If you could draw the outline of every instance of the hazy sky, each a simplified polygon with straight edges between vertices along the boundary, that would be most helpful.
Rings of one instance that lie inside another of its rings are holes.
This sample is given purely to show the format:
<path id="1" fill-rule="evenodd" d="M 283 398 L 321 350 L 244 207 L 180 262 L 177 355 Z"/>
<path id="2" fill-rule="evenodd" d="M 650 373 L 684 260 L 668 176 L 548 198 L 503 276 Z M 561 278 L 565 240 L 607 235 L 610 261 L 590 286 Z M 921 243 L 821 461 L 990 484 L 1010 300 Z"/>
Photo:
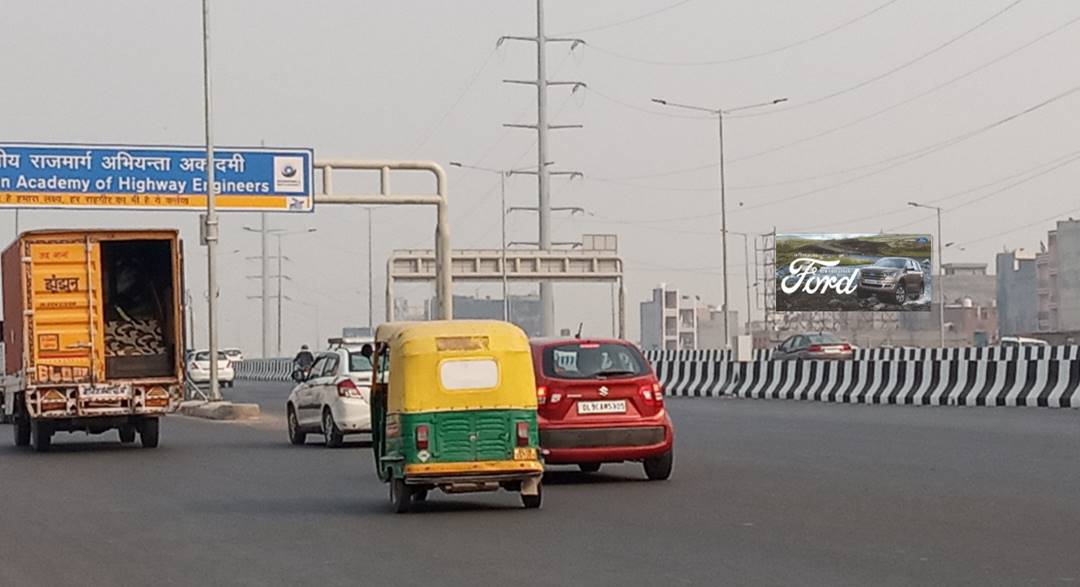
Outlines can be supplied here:
<path id="1" fill-rule="evenodd" d="M 553 131 L 550 157 L 560 169 L 583 171 L 587 179 L 553 181 L 553 204 L 584 206 L 590 214 L 556 223 L 555 240 L 577 240 L 582 233 L 615 232 L 628 267 L 628 327 L 637 337 L 637 306 L 661 280 L 719 305 L 721 288 L 715 121 L 650 104 L 652 97 L 727 109 L 786 96 L 788 103 L 726 120 L 729 227 L 731 231 L 934 232 L 933 212 L 905 208 L 907 200 L 938 201 L 945 209 L 946 262 L 989 262 L 1002 247 L 1037 247 L 1056 217 L 1080 216 L 1077 183 L 1080 91 L 1078 54 L 1080 5 L 1071 0 L 827 0 L 547 1 L 548 33 L 581 35 L 590 45 L 570 54 L 564 44 L 548 48 L 550 78 L 587 82 L 585 91 L 550 89 L 552 123 L 584 123 L 585 129 Z M 500 167 L 536 165 L 535 132 L 504 129 L 502 123 L 534 121 L 535 91 L 500 80 L 535 76 L 534 45 L 512 41 L 495 50 L 498 36 L 535 34 L 535 3 L 527 0 L 351 1 L 213 0 L 212 9 L 215 128 L 217 144 L 314 147 L 317 157 L 430 159 Z M 7 1 L 0 30 L 4 85 L 0 103 L 0 141 L 196 144 L 203 142 L 200 7 L 198 0 L 96 0 L 90 1 Z M 320 231 L 285 239 L 287 294 L 285 351 L 314 339 L 316 306 L 322 338 L 346 325 L 366 323 L 366 224 L 358 208 L 324 207 L 309 215 L 273 215 L 272 226 Z M 257 225 L 257 214 L 228 213 L 222 220 L 222 344 L 259 351 L 258 282 L 244 277 L 258 273 L 258 236 L 240 228 Z M 188 287 L 200 298 L 205 290 L 205 251 L 198 245 L 197 213 L 23 211 L 21 228 L 73 226 L 176 226 L 185 231 Z M 497 176 L 449 168 L 453 247 L 499 247 Z M 376 211 L 376 315 L 382 317 L 385 260 L 391 249 L 433 246 L 433 210 L 388 208 Z M 585 332 L 610 333 L 608 286 L 557 286 L 558 327 L 585 322 Z M 742 313 L 745 305 L 742 238 L 730 238 L 731 305 Z M 509 183 L 511 205 L 535 205 L 535 178 L 515 177 Z M 510 240 L 535 240 L 535 218 L 511 215 Z M 497 287 L 458 283 L 455 292 L 498 295 Z M 433 290 L 425 285 L 400 288 L 417 304 Z M 394 180 L 397 189 L 425 189 L 427 178 Z M 4 211 L 0 238 L 11 240 L 13 213 Z M 350 185 L 374 189 L 370 177 Z"/>

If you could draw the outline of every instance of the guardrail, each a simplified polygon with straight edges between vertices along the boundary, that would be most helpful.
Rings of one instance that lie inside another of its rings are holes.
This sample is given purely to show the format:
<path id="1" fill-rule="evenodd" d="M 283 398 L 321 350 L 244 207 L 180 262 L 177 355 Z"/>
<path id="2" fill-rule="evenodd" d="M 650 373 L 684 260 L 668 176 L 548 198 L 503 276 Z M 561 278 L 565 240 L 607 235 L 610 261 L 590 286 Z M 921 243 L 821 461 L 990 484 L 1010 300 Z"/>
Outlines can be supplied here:
<path id="1" fill-rule="evenodd" d="M 267 359 L 247 359 L 234 363 L 235 375 L 237 379 L 260 381 L 291 381 L 291 376 L 293 369 L 293 361 L 288 358 L 269 358 Z"/>

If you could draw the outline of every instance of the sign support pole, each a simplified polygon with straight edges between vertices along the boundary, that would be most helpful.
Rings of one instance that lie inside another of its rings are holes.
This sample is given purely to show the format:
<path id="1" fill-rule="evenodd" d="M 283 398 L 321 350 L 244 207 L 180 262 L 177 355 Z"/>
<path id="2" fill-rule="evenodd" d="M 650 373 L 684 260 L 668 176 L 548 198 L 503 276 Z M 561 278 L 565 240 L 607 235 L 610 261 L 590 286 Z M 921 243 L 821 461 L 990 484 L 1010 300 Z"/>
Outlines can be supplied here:
<path id="1" fill-rule="evenodd" d="M 215 205 L 214 156 L 212 129 L 212 109 L 209 8 L 209 0 L 202 0 L 203 54 L 204 112 L 206 152 L 207 203 L 204 225 L 205 244 L 207 249 L 208 291 L 208 342 L 210 373 L 210 383 L 209 396 L 211 401 L 218 401 L 222 399 L 219 388 L 217 323 L 217 301 L 218 293 L 216 269 L 216 258 L 218 238 L 218 219 Z"/>

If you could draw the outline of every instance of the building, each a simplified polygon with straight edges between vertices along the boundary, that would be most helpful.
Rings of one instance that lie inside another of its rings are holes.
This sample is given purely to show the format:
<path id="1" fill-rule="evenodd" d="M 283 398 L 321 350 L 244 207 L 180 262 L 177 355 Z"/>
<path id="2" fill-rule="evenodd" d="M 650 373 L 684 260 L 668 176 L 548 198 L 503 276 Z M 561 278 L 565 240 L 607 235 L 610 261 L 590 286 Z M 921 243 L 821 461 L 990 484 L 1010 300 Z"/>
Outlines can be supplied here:
<path id="1" fill-rule="evenodd" d="M 1036 329 L 1027 332 L 1071 332 L 1080 330 L 1080 256 L 1080 221 L 1070 219 L 1066 221 L 1059 221 L 1055 230 L 1050 231 L 1040 253 L 1036 255 L 1036 274 L 1037 318 Z"/>
<path id="2" fill-rule="evenodd" d="M 697 298 L 682 294 L 676 289 L 669 289 L 666 284 L 661 283 L 652 293 L 652 300 L 640 303 L 640 325 L 641 347 L 647 350 L 660 350 L 693 349 L 698 348 L 697 333 L 697 323 L 699 302 Z"/>
<path id="3" fill-rule="evenodd" d="M 719 308 L 703 304 L 698 297 L 685 294 L 676 289 L 669 289 L 666 284 L 661 284 L 652 291 L 652 299 L 640 304 L 641 347 L 647 350 L 706 349 L 726 348 L 724 337 L 724 314 Z M 731 310 L 727 317 L 730 322 L 730 337 L 741 333 L 737 312 Z"/>
<path id="4" fill-rule="evenodd" d="M 499 298 L 454 295 L 452 303 L 453 315 L 455 319 L 486 319 L 503 320 L 503 299 Z M 543 335 L 542 322 L 539 297 L 534 295 L 510 295 L 510 321 L 520 327 L 531 337 L 538 337 Z M 435 314 L 430 310 L 435 307 L 436 302 L 433 298 L 428 301 L 425 316 L 431 316 Z"/>
<path id="5" fill-rule="evenodd" d="M 996 255 L 996 292 L 998 325 L 999 335 L 1003 336 L 1028 334 L 1039 330 L 1038 312 L 1039 304 L 1037 289 L 1037 266 L 1036 255 L 1021 248 L 1010 252 L 1000 253 Z M 1050 291 L 1046 289 L 1048 304 Z"/>
<path id="6" fill-rule="evenodd" d="M 697 334 L 698 348 L 707 349 L 723 349 L 730 345 L 730 338 L 725 342 L 724 322 L 725 318 L 722 310 L 713 306 L 699 308 L 697 321 L 698 329 Z M 727 318 L 729 322 L 728 336 L 733 337 L 742 333 L 737 311 L 729 311 Z"/>

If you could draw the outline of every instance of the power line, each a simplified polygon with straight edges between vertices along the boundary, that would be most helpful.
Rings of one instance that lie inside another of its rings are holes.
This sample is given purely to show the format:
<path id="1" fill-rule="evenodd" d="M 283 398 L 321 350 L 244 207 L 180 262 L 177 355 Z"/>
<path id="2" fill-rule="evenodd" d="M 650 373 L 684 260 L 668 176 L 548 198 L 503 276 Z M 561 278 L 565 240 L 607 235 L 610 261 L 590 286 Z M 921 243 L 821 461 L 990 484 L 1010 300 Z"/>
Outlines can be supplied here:
<path id="1" fill-rule="evenodd" d="M 946 208 L 942 210 L 945 212 L 951 212 L 956 210 L 984 200 L 996 195 L 1045 175 L 1080 160 L 1080 155 L 1078 155 L 1066 160 L 1040 172 L 1020 180 L 957 205 L 951 208 Z M 917 224 L 926 219 L 921 219 L 892 227 L 888 230 L 894 230 Z"/>
<path id="2" fill-rule="evenodd" d="M 1011 180 L 1028 174 L 1067 159 L 1072 163 L 1080 154 L 1080 150 L 1078 150 L 1012 174 L 998 178 L 992 181 L 951 193 L 937 198 L 926 200 L 926 203 L 938 203 Z M 815 229 L 838 226 L 866 220 L 871 220 L 890 216 L 896 213 L 913 210 L 906 206 L 900 208 L 847 219 L 803 227 L 803 229 Z M 1020 182 L 1015 183 L 992 193 L 996 194 L 1021 184 L 1042 174 L 1030 177 Z M 888 230 L 894 230 L 922 222 L 924 217 L 912 222 L 894 226 Z M 1061 165 L 1056 165 L 1048 171 L 1056 169 Z"/>
<path id="3" fill-rule="evenodd" d="M 438 119 L 434 122 L 421 134 L 421 138 L 417 144 L 412 147 L 411 151 L 417 151 L 423 147 L 430 140 L 434 133 L 457 107 L 490 63 L 494 55 L 499 51 L 497 47 L 489 52 L 478 69 L 471 75 L 466 84 L 449 107 L 442 114 Z"/>
<path id="4" fill-rule="evenodd" d="M 924 157 L 989 131 L 1047 106 L 1080 90 L 1080 84 L 1023 110 L 971 131 L 950 138 L 937 143 L 877 162 L 882 163 L 895 160 L 894 163 L 840 182 L 741 208 L 735 212 L 750 210 L 788 202 L 848 184 L 889 170 Z M 649 222 L 672 222 L 716 216 L 720 213 L 710 213 L 653 220 Z M 870 167 L 872 164 L 861 167 Z"/>
<path id="5" fill-rule="evenodd" d="M 1065 215 L 1080 212 L 1080 208 L 1073 208 L 1067 209 L 1050 216 L 1025 225 L 1015 227 L 1005 231 L 996 231 L 992 234 L 975 239 L 956 243 L 959 245 L 968 245 L 987 241 L 996 237 L 1014 233 L 1032 227 L 1060 218 Z"/>
<path id="6" fill-rule="evenodd" d="M 573 35 L 604 30 L 639 21 L 654 16 L 673 9 L 688 3 L 693 0 L 681 0 L 668 6 L 661 8 L 619 21 L 604 25 L 601 25 L 579 30 L 560 33 L 556 33 L 555 36 Z"/>
<path id="7" fill-rule="evenodd" d="M 764 111 L 731 116 L 733 118 L 748 118 L 776 114 L 823 102 L 830 99 L 846 94 L 874 83 L 901 71 L 931 56 L 968 36 L 1020 4 L 1024 0 L 1013 0 L 1012 2 L 969 29 L 924 53 L 912 59 L 882 73 L 848 87 L 811 100 L 795 103 L 790 106 Z"/>
<path id="8" fill-rule="evenodd" d="M 621 106 L 643 113 L 667 118 L 686 119 L 707 119 L 711 116 L 687 115 L 673 114 L 649 109 L 632 104 L 601 92 L 590 86 L 586 88 L 587 91 L 597 95 L 604 99 Z"/>
<path id="9" fill-rule="evenodd" d="M 796 140 L 742 156 L 730 159 L 726 162 L 733 163 L 752 159 L 765 155 L 777 152 L 857 125 L 940 90 L 998 63 L 1059 32 L 1080 21 L 1080 15 L 1053 29 L 997 57 L 959 75 L 915 95 L 868 114 L 845 123 Z"/>
<path id="10" fill-rule="evenodd" d="M 756 152 L 728 159 L 727 163 L 736 163 L 780 151 L 851 127 L 886 113 L 951 85 L 998 63 L 1062 31 L 1080 21 L 1079 15 L 1021 45 L 978 66 L 915 95 L 876 111 L 848 122 L 790 142 L 778 145 Z M 611 178 L 593 177 L 592 180 L 645 189 L 667 189 L 650 186 L 639 186 L 628 183 L 619 183 L 625 180 L 648 179 L 677 175 L 715 168 L 717 163 L 712 162 L 699 165 L 649 174 Z M 729 187 L 728 190 L 739 190 L 760 189 L 822 178 L 826 176 L 842 174 L 855 169 L 846 169 L 828 174 L 762 184 Z M 679 191 L 715 191 L 716 187 L 683 188 Z M 625 106 L 631 106 L 609 96 L 602 96 Z M 657 112 L 648 112 L 652 114 L 661 114 Z"/>
<path id="11" fill-rule="evenodd" d="M 871 16 L 900 0 L 888 0 L 875 8 L 830 28 L 805 38 L 772 49 L 731 58 L 701 61 L 669 61 L 655 60 L 631 56 L 591 44 L 588 46 L 604 54 L 629 61 L 656 66 L 691 67 L 719 65 L 739 62 L 763 57 L 792 49 L 819 39 L 857 23 Z"/>

